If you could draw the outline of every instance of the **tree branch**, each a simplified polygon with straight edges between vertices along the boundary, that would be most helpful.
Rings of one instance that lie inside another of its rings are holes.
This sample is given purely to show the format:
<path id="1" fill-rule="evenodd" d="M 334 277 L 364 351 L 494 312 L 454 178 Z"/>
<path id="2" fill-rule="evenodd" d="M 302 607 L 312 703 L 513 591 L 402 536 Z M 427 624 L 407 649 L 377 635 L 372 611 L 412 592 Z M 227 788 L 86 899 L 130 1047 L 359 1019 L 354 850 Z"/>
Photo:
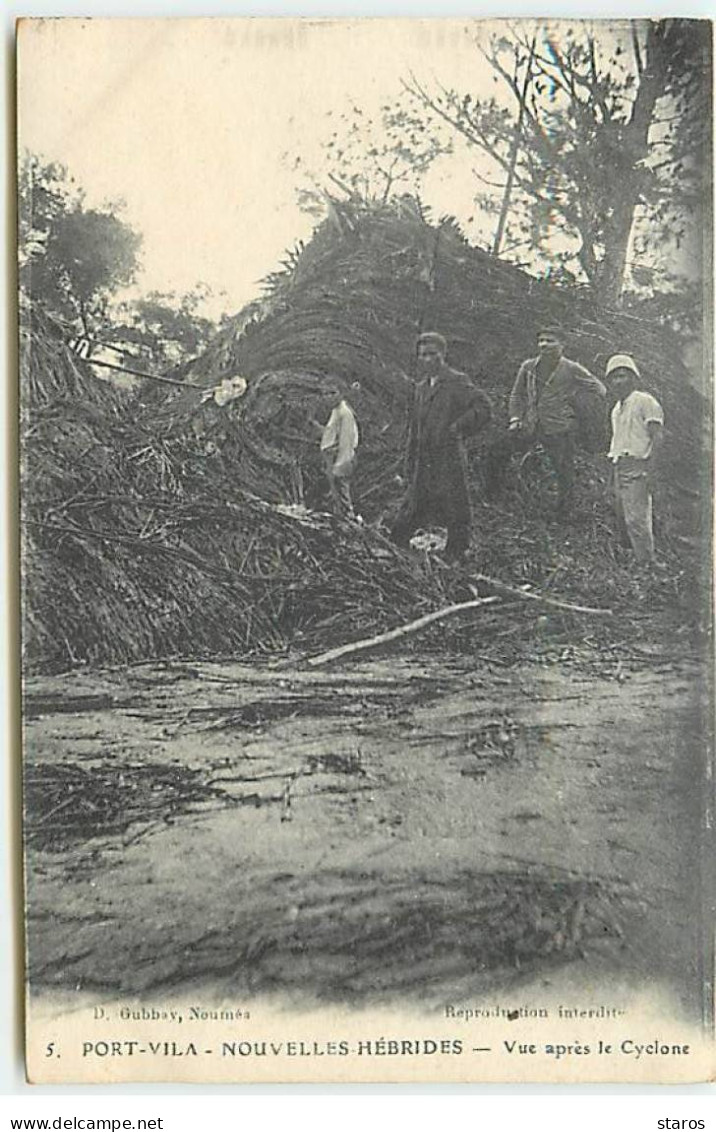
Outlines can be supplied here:
<path id="1" fill-rule="evenodd" d="M 581 606 L 540 594 L 515 588 L 499 580 L 483 574 L 479 574 L 474 577 L 477 582 L 482 582 L 501 592 L 528 602 L 539 602 L 563 610 L 593 615 L 612 616 L 612 610 L 608 608 L 600 608 Z"/>
<path id="2" fill-rule="evenodd" d="M 637 32 L 636 25 L 632 22 L 631 30 L 633 50 L 634 52 L 637 74 L 640 79 L 643 74 L 645 69 Z"/>
<path id="3" fill-rule="evenodd" d="M 308 664 L 315 668 L 353 654 L 370 650 L 419 631 L 429 625 L 460 613 L 499 603 L 501 598 L 493 596 L 460 603 L 426 615 L 411 622 L 380 634 L 332 649 L 316 656 L 308 658 Z"/>

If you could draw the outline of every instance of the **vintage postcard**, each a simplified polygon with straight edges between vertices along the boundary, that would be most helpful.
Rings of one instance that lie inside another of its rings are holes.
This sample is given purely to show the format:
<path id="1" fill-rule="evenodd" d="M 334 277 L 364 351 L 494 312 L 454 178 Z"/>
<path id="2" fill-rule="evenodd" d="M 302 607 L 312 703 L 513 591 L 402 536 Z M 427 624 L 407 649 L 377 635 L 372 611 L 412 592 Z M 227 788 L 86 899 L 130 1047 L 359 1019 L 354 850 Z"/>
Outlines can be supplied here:
<path id="1" fill-rule="evenodd" d="M 712 30 L 709 21 L 25 19 L 18 26 L 18 177 L 24 829 L 28 1078 L 33 1082 L 695 1082 L 714 1078 L 712 527 Z"/>

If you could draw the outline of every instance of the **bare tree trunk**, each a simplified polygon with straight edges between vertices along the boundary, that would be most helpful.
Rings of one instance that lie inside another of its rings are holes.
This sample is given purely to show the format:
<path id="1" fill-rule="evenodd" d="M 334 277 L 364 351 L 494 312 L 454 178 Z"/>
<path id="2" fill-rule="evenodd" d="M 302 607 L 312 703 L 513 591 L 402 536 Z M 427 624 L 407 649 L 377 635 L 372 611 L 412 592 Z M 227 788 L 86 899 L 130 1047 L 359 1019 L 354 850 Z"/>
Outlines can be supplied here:
<path id="1" fill-rule="evenodd" d="M 90 338 L 91 334 L 86 306 L 82 300 L 79 300 L 79 313 L 84 335 L 86 338 Z"/>
<path id="2" fill-rule="evenodd" d="M 628 252 L 635 215 L 640 199 L 641 164 L 649 152 L 649 135 L 654 117 L 655 108 L 662 89 L 664 73 L 664 53 L 663 33 L 656 21 L 649 21 L 645 47 L 641 49 L 637 38 L 634 34 L 634 50 L 639 81 L 630 119 L 624 128 L 622 143 L 631 156 L 629 179 L 615 187 L 616 200 L 605 230 L 605 254 L 598 268 L 597 287 L 600 300 L 609 305 L 619 305 L 624 288 Z"/>
<path id="3" fill-rule="evenodd" d="M 519 111 L 508 161 L 508 166 L 507 178 L 496 232 L 493 243 L 492 254 L 498 257 L 503 240 L 512 194 L 524 120 L 526 99 L 532 77 L 532 65 L 536 44 L 536 34 L 531 42 L 526 71 L 519 98 Z"/>
<path id="4" fill-rule="evenodd" d="M 626 276 L 627 256 L 634 220 L 635 211 L 639 200 L 639 192 L 634 190 L 629 191 L 628 186 L 622 199 L 615 207 L 609 222 L 605 245 L 605 254 L 598 266 L 596 284 L 600 300 L 607 306 L 620 306 Z"/>

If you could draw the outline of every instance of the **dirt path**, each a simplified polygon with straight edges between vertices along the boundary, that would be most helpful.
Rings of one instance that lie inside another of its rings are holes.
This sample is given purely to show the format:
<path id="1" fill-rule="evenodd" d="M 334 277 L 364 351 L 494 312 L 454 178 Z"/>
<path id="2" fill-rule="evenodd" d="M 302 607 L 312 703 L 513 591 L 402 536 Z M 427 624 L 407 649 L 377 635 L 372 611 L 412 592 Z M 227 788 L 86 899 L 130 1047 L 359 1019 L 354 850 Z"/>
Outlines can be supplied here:
<path id="1" fill-rule="evenodd" d="M 29 832 L 28 870 L 30 969 L 33 988 L 100 988 L 129 995 L 199 983 L 220 999 L 236 994 L 277 993 L 294 1001 L 463 1001 L 493 988 L 592 974 L 622 985 L 663 984 L 679 997 L 687 1014 L 697 1019 L 701 1008 L 699 848 L 705 763 L 699 669 L 688 662 L 601 678 L 563 668 L 482 669 L 430 660 L 424 664 L 384 661 L 317 673 L 281 673 L 220 664 L 162 666 L 31 680 L 26 689 L 26 768 L 35 789 Z M 124 802 L 112 815 L 97 810 L 104 780 Z"/>

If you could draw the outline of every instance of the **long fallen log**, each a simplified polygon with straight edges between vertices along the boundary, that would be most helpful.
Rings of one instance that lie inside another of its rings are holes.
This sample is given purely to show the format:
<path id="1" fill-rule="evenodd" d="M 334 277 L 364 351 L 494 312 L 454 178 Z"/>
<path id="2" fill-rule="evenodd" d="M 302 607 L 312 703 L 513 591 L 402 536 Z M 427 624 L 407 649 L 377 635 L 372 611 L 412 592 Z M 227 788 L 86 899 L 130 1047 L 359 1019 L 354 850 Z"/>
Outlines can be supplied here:
<path id="1" fill-rule="evenodd" d="M 406 624 L 380 634 L 338 647 L 308 659 L 308 664 L 314 667 L 320 666 L 349 655 L 369 650 L 384 644 L 404 637 L 419 631 L 429 625 L 460 613 L 500 602 L 500 596 L 490 596 L 453 605 L 431 613 Z"/>
<path id="2" fill-rule="evenodd" d="M 475 580 L 491 586 L 505 594 L 527 601 L 532 601 L 551 606 L 566 611 L 592 615 L 613 616 L 613 610 L 606 608 L 599 608 L 583 606 L 516 588 L 496 579 L 483 574 L 475 575 Z"/>

